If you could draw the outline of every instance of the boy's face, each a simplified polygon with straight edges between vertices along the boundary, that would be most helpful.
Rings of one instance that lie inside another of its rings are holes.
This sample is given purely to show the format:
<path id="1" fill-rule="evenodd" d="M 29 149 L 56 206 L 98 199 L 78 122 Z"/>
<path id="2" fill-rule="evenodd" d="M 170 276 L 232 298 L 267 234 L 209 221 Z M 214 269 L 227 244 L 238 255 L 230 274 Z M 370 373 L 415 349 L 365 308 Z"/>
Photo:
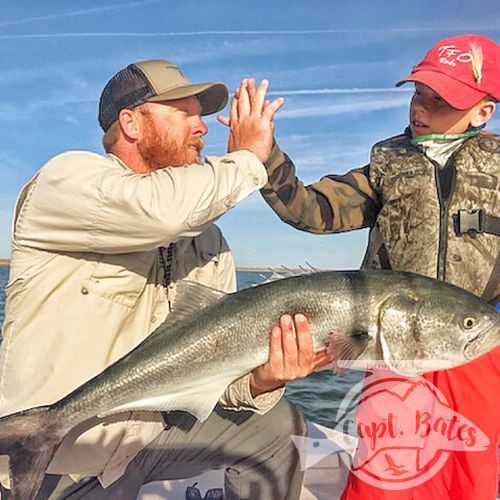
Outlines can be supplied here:
<path id="1" fill-rule="evenodd" d="M 452 107 L 430 88 L 416 81 L 415 86 L 415 92 L 412 98 L 410 109 L 410 127 L 413 137 L 431 134 L 459 134 L 463 133 L 468 129 L 471 122 L 471 118 L 474 113 L 474 108 L 466 110 L 458 110 Z"/>

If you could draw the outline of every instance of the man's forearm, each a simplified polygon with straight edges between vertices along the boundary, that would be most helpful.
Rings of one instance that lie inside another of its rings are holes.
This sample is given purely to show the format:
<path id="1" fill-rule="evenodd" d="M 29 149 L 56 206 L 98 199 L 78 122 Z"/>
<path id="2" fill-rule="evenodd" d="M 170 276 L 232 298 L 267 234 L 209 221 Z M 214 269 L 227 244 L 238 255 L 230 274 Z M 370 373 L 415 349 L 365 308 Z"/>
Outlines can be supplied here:
<path id="1" fill-rule="evenodd" d="M 261 162 L 249 151 L 239 151 L 220 157 L 209 157 L 205 165 L 192 165 L 184 167 L 160 169 L 149 174 L 137 174 L 116 165 L 108 158 L 78 153 L 57 157 L 46 165 L 23 206 L 16 224 L 16 239 L 21 244 L 46 250 L 115 253 L 147 251 L 168 244 L 178 238 L 198 235 L 212 222 L 243 199 L 264 185 L 267 176 Z"/>

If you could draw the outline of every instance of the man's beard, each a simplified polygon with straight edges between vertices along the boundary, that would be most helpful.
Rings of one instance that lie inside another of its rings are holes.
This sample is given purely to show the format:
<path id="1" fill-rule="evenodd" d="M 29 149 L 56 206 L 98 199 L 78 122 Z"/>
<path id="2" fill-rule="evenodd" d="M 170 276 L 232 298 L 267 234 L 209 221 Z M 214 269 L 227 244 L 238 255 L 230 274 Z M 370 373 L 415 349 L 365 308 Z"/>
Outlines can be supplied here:
<path id="1" fill-rule="evenodd" d="M 196 136 L 190 138 L 183 142 L 171 134 L 165 131 L 160 131 L 149 114 L 145 112 L 143 115 L 146 125 L 143 138 L 137 143 L 138 150 L 146 164 L 153 170 L 170 166 L 177 167 L 193 163 L 192 156 L 193 147 L 197 149 L 199 153 L 204 146 L 204 142 L 200 137 Z M 200 157 L 198 153 L 196 163 L 200 163 Z"/>

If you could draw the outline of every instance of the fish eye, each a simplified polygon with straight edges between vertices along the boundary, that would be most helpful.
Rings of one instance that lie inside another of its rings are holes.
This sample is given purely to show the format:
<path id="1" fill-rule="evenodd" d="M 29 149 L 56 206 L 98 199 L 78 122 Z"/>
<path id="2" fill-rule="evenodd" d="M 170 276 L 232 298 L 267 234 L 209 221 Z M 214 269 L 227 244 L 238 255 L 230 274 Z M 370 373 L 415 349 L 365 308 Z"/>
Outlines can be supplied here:
<path id="1" fill-rule="evenodd" d="M 471 329 L 475 326 L 477 321 L 475 317 L 471 316 L 466 316 L 463 321 L 463 325 L 465 329 Z"/>
<path id="2" fill-rule="evenodd" d="M 369 335 L 367 331 L 362 330 L 358 330 L 353 332 L 352 332 L 351 336 L 354 338 L 356 338 L 358 340 L 363 340 L 369 337 Z"/>

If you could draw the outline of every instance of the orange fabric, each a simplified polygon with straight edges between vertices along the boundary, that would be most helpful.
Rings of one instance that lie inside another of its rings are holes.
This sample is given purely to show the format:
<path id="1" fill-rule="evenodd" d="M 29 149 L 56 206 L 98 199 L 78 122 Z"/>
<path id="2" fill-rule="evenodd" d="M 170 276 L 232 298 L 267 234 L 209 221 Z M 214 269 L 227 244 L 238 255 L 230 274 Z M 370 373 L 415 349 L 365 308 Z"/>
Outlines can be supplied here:
<path id="1" fill-rule="evenodd" d="M 414 488 L 396 491 L 381 489 L 368 484 L 351 472 L 341 500 L 448 500 L 494 500 L 497 494 L 499 465 L 497 452 L 500 441 L 500 415 L 499 406 L 500 384 L 500 347 L 496 349 L 471 362 L 452 369 L 427 373 L 422 376 L 439 389 L 453 409 L 468 419 L 483 431 L 490 440 L 490 445 L 486 451 L 470 452 L 459 451 L 451 452 L 444 466 L 426 482 Z"/>

